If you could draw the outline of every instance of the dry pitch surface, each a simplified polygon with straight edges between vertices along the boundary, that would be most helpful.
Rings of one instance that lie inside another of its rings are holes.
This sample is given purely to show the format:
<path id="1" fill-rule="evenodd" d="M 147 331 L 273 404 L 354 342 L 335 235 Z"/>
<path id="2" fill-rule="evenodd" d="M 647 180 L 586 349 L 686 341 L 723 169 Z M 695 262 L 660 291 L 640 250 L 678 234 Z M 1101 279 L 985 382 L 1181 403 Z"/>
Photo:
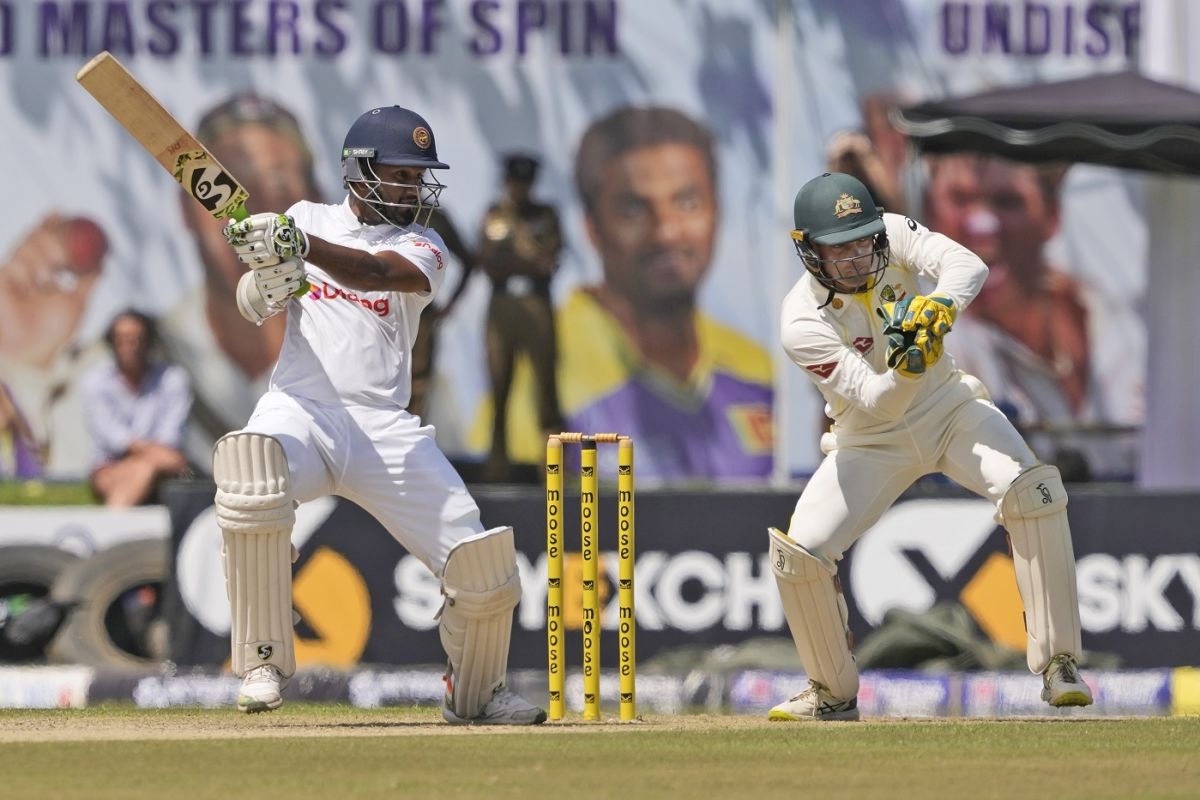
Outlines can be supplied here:
<path id="1" fill-rule="evenodd" d="M 530 728 L 451 728 L 434 709 L 362 709 L 294 704 L 273 713 L 248 717 L 227 709 L 149 711 L 117 706 L 55 711 L 0 710 L 0 794 L 5 800 L 63 798 L 339 798 L 409 797 L 524 798 L 748 798 L 841 796 L 895 800 L 908 797 L 1033 798 L 1192 798 L 1200 796 L 1200 718 L 991 720 L 975 721 L 873 720 L 857 724 L 786 724 L 754 717 L 708 716 L 649 717 L 635 724 L 565 722 Z"/>

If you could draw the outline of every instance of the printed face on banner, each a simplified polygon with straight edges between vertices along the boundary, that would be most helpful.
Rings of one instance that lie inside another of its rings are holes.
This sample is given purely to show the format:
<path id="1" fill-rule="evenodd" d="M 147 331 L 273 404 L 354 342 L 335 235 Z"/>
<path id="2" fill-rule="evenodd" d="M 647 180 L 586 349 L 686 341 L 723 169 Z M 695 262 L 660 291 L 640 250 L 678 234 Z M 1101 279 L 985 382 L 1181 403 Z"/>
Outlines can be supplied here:
<path id="1" fill-rule="evenodd" d="M 713 178 L 702 152 L 686 144 L 671 143 L 633 150 L 611 161 L 605 171 L 589 222 L 592 240 L 601 258 L 606 281 L 618 292 L 638 304 L 691 307 L 697 289 L 711 261 L 718 217 Z"/>
<path id="2" fill-rule="evenodd" d="M 286 315 L 245 327 L 232 300 L 241 269 L 215 223 L 173 186 L 100 109 L 61 103 L 61 83 L 101 48 L 151 69 L 137 71 L 249 191 L 249 211 L 284 211 L 299 198 L 339 203 L 343 196 L 338 158 L 347 127 L 364 109 L 398 102 L 427 116 L 456 171 L 445 215 L 470 244 L 495 196 L 497 155 L 512 147 L 537 153 L 543 165 L 531 199 L 557 209 L 564 243 L 551 294 L 571 336 L 619 355 L 605 367 L 559 368 L 564 417 L 604 402 L 616 429 L 691 430 L 679 408 L 752 409 L 756 420 L 787 404 L 779 452 L 789 475 L 809 474 L 818 464 L 822 400 L 808 385 L 771 369 L 778 344 L 773 314 L 794 275 L 779 266 L 776 179 L 792 184 L 832 166 L 860 176 L 887 211 L 903 212 L 976 252 L 992 269 L 982 296 L 968 307 L 946 344 L 959 366 L 976 374 L 1021 427 L 1138 426 L 1144 419 L 1146 271 L 1139 174 L 1073 166 L 1059 181 L 957 155 L 917 163 L 887 114 L 896 103 L 1125 69 L 1150 38 L 1148 3 L 998 0 L 984 5 L 921 0 L 829 5 L 801 0 L 790 7 L 801 26 L 819 18 L 820 30 L 784 65 L 775 5 L 704 0 L 667 4 L 614 0 L 520 4 L 455 0 L 438 4 L 294 2 L 295 19 L 274 16 L 270 4 L 183 8 L 162 15 L 146 4 L 106 2 L 24 4 L 0 1 L 0 66 L 24 78 L 0 92 L 0 107 L 12 145 L 0 157 L 9 188 L 0 216 L 0 391 L 8 387 L 0 427 L 0 473 L 82 476 L 89 460 L 78 378 L 104 351 L 98 336 L 118 309 L 133 303 L 158 315 L 169 359 L 189 370 L 197 396 L 189 456 L 203 464 L 214 437 L 244 424 L 269 379 Z M 466 463 L 487 454 L 492 406 L 481 325 L 487 314 L 487 292 L 467 291 L 441 325 L 430 387 L 454 387 L 426 405 L 444 451 Z M 628 392 L 630 351 L 603 326 L 580 323 L 571 300 L 598 285 L 646 314 L 677 315 L 714 343 L 696 363 L 727 358 L 714 382 L 674 365 L 683 393 Z M 715 180 L 705 149 L 666 141 L 609 156 L 592 203 L 585 203 L 573 181 L 581 136 L 612 111 L 629 107 L 678 110 L 707 132 L 720 170 Z M 515 461 L 540 461 L 536 398 L 518 373 L 509 407 Z M 743 468 L 747 447 L 727 443 L 677 462 L 761 476 L 765 460 Z M 248 104 L 206 132 L 197 122 L 248 84 L 266 96 Z M 1098 438 L 1089 432 L 1080 447 L 1094 475 L 1129 474 L 1135 460 L 1088 452 Z M 870 59 L 846 54 L 844 41 L 872 41 Z M 1032 442 L 1048 458 L 1072 441 Z M 448 288 L 463 274 L 460 259 L 447 259 Z M 662 418 L 645 414 L 646 402 L 659 402 Z"/>

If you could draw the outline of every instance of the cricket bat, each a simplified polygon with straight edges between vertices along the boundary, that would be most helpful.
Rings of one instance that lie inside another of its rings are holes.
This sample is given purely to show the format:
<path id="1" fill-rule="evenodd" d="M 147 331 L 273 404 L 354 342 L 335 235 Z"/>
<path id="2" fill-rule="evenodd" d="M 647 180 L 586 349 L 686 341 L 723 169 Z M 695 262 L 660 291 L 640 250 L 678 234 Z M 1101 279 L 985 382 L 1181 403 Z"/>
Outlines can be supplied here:
<path id="1" fill-rule="evenodd" d="M 76 79 L 158 162 L 178 183 L 216 219 L 242 220 L 248 215 L 245 204 L 249 194 L 214 156 L 163 107 L 111 53 L 104 51 L 92 59 L 77 72 Z"/>

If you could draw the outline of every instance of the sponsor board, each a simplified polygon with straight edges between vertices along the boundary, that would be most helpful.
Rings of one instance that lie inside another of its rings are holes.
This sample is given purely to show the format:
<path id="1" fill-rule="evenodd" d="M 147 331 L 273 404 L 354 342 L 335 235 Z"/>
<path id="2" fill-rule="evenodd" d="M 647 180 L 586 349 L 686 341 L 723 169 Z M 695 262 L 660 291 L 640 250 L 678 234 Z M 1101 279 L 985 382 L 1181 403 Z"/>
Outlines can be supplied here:
<path id="1" fill-rule="evenodd" d="M 1172 669 L 1085 672 L 1085 677 L 1096 698 L 1091 707 L 1071 709 L 1054 709 L 1040 699 L 1041 677 L 1027 673 L 992 672 L 929 674 L 906 671 L 864 671 L 860 678 L 859 707 L 865 717 L 975 717 L 988 718 L 1022 716 L 1154 716 L 1172 714 Z M 735 713 L 764 713 L 772 706 L 786 700 L 807 685 L 807 677 L 801 672 L 744 671 L 730 677 L 728 707 Z"/>
<path id="2" fill-rule="evenodd" d="M 643 491 L 638 495 L 635 599 L 639 662 L 682 647 L 737 645 L 753 638 L 789 636 L 779 597 L 766 557 L 766 528 L 787 524 L 796 496 L 782 493 L 709 494 Z M 1084 649 L 1114 655 L 1123 667 L 1189 666 L 1200 663 L 1200 559 L 1191 543 L 1190 522 L 1200 510 L 1200 497 L 1162 499 L 1125 490 L 1121 493 L 1073 492 L 1070 507 L 1077 561 Z M 329 499 L 301 506 L 293 539 L 301 554 L 293 570 L 298 662 L 345 668 L 361 663 L 426 664 L 444 660 L 434 621 L 442 600 L 438 580 L 361 509 L 343 500 Z M 854 635 L 861 642 L 893 607 L 921 613 L 942 601 L 959 601 L 993 641 L 1024 650 L 1022 612 L 1004 530 L 995 524 L 991 503 L 961 496 L 902 500 L 850 550 L 840 565 Z M 175 551 L 171 611 L 172 659 L 181 664 L 222 664 L 228 657 L 229 615 L 209 486 L 172 493 Z M 523 595 L 515 614 L 510 664 L 515 668 L 545 668 L 545 606 L 544 497 L 535 489 L 522 492 L 477 490 L 483 518 L 515 526 Z M 602 664 L 616 657 L 615 500 L 603 490 L 600 519 L 602 631 Z M 582 617 L 578 535 L 569 525 L 579 517 L 576 509 L 567 508 L 564 620 L 568 665 L 579 664 Z"/>
<path id="3" fill-rule="evenodd" d="M 81 708 L 87 705 L 90 685 L 93 679 L 93 669 L 86 667 L 0 667 L 0 708 Z"/>

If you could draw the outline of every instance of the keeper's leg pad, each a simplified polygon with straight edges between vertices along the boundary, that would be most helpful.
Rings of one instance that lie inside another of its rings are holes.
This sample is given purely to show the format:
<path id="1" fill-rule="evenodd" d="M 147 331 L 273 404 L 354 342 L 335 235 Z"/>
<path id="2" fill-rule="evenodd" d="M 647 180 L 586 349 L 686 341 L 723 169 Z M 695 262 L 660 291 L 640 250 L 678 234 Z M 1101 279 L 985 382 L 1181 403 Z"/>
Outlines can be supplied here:
<path id="1" fill-rule="evenodd" d="M 859 686 L 859 677 L 851 650 L 847 605 L 834 575 L 824 563 L 777 529 L 769 528 L 770 560 L 780 593 L 783 607 L 800 659 L 809 678 L 825 687 L 830 695 L 842 701 L 856 698 Z"/>
<path id="2" fill-rule="evenodd" d="M 1009 534 L 1018 586 L 1024 609 L 1027 634 L 1027 664 L 1034 673 L 1043 673 L 1054 654 L 1066 654 L 1078 658 L 1081 651 L 1081 630 L 1077 591 L 1075 563 L 1067 513 L 1067 497 L 1058 469 L 1050 465 L 1038 465 L 1021 473 L 1004 493 L 999 505 L 1001 520 Z"/>
<path id="3" fill-rule="evenodd" d="M 439 635 L 450 661 L 450 672 L 448 679 L 447 706 L 461 719 L 477 718 L 493 694 L 505 681 L 514 609 L 521 599 L 521 583 L 516 563 L 513 531 L 510 526 L 492 529 L 459 542 L 449 553 L 442 579 L 443 605 L 440 612 Z"/>
<path id="4" fill-rule="evenodd" d="M 232 669 L 240 677 L 252 669 L 269 663 L 277 667 L 286 679 L 295 672 L 292 601 L 292 548 L 290 537 L 295 518 L 287 460 L 281 444 L 271 436 L 237 431 L 218 440 L 213 451 L 213 473 L 217 488 L 215 503 L 218 522 L 223 534 L 223 554 L 231 616 Z"/>

